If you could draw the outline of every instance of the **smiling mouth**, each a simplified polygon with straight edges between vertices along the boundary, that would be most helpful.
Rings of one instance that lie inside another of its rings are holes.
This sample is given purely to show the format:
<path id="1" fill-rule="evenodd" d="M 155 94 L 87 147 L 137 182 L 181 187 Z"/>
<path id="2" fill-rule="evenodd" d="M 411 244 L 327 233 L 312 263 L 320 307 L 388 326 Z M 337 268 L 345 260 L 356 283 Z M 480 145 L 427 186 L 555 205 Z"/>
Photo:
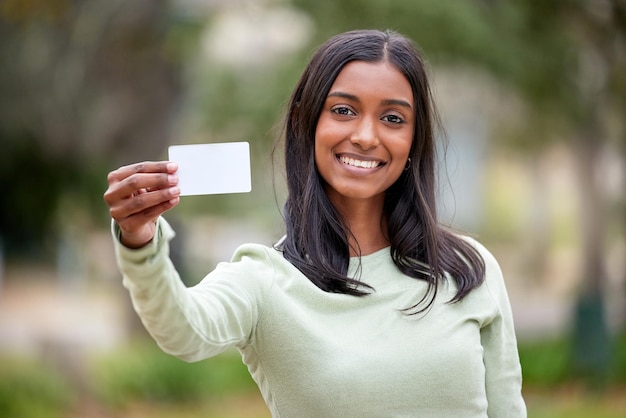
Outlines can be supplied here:
<path id="1" fill-rule="evenodd" d="M 339 156 L 339 160 L 343 163 L 350 166 L 369 169 L 378 167 L 384 164 L 380 161 L 374 161 L 370 160 L 366 161 L 352 158 L 345 156 Z"/>

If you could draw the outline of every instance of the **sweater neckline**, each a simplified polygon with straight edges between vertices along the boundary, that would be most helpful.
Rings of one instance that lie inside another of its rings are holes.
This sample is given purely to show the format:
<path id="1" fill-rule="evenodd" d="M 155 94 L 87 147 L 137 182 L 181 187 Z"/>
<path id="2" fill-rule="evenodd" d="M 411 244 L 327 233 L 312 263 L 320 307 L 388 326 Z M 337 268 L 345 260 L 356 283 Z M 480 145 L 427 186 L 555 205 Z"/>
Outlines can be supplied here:
<path id="1" fill-rule="evenodd" d="M 356 256 L 350 257 L 350 261 L 353 262 L 358 262 L 360 258 L 361 262 L 362 262 L 373 259 L 378 259 L 378 258 L 387 256 L 390 252 L 390 246 L 387 246 L 366 255 Z"/>
<path id="2" fill-rule="evenodd" d="M 354 272 L 359 266 L 363 269 L 369 270 L 369 266 L 381 265 L 390 259 L 390 251 L 392 247 L 388 246 L 383 248 L 372 253 L 366 255 L 350 257 L 349 262 L 349 271 Z"/>

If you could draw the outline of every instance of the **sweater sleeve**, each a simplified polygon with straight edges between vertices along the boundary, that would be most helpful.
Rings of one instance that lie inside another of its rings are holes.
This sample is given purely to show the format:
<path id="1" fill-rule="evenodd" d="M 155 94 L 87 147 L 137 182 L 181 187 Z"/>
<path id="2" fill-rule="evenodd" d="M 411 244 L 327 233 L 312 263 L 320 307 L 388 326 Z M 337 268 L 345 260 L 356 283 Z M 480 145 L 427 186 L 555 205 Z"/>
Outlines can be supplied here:
<path id="1" fill-rule="evenodd" d="M 496 304 L 497 314 L 481 330 L 481 338 L 484 351 L 484 360 L 486 372 L 486 388 L 488 404 L 488 416 L 496 418 L 517 418 L 526 417 L 526 407 L 521 393 L 522 381 L 522 375 L 517 346 L 512 313 L 501 269 L 493 256 L 482 247 L 481 252 L 485 261 L 486 267 L 485 286 Z"/>
<path id="2" fill-rule="evenodd" d="M 230 263 L 221 263 L 196 286 L 187 288 L 181 280 L 169 257 L 169 242 L 175 234 L 165 219 L 159 218 L 155 237 L 152 242 L 140 249 L 130 249 L 122 245 L 119 239 L 119 228 L 114 222 L 112 228 L 116 257 L 123 279 L 123 284 L 130 293 L 132 303 L 143 324 L 162 350 L 187 361 L 198 361 L 215 355 L 232 346 L 242 346 L 248 343 L 255 327 L 266 291 L 262 283 L 269 282 L 257 278 L 272 278 L 272 264 L 262 246 L 241 247 Z"/>

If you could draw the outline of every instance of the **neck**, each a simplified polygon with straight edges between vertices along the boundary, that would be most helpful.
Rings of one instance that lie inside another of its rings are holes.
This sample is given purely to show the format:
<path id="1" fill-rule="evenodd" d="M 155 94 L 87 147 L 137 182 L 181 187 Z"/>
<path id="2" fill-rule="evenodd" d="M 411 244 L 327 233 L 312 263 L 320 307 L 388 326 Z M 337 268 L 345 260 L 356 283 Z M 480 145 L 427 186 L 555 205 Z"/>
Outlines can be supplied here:
<path id="1" fill-rule="evenodd" d="M 387 223 L 383 215 L 383 207 L 384 199 L 379 199 L 354 200 L 334 202 L 333 203 L 336 208 L 344 218 L 351 233 L 349 236 L 350 256 L 367 255 L 386 247 L 390 244 L 387 232 Z"/>

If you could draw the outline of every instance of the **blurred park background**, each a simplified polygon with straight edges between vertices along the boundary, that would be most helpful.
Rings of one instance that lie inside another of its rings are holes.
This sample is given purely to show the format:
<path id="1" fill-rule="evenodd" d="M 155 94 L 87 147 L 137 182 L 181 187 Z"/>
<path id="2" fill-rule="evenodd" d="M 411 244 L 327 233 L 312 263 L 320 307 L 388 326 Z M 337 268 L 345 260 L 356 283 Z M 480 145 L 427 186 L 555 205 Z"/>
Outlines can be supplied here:
<path id="1" fill-rule="evenodd" d="M 428 59 L 436 97 L 448 143 L 441 149 L 441 218 L 478 237 L 496 255 L 504 271 L 515 316 L 529 417 L 626 417 L 626 3 L 622 0 L 134 0 L 0 0 L 0 179 L 5 189 L 0 195 L 0 417 L 270 417 L 236 352 L 191 365 L 162 354 L 144 332 L 131 308 L 112 255 L 109 214 L 102 200 L 108 171 L 135 161 L 166 159 L 168 144 L 250 141 L 252 154 L 253 192 L 242 195 L 187 197 L 167 216 L 177 229 L 172 255 L 191 286 L 242 242 L 272 243 L 283 234 L 280 213 L 284 192 L 280 159 L 274 164 L 271 156 L 288 96 L 314 47 L 337 32 L 359 28 L 395 29 L 417 41 Z"/>

